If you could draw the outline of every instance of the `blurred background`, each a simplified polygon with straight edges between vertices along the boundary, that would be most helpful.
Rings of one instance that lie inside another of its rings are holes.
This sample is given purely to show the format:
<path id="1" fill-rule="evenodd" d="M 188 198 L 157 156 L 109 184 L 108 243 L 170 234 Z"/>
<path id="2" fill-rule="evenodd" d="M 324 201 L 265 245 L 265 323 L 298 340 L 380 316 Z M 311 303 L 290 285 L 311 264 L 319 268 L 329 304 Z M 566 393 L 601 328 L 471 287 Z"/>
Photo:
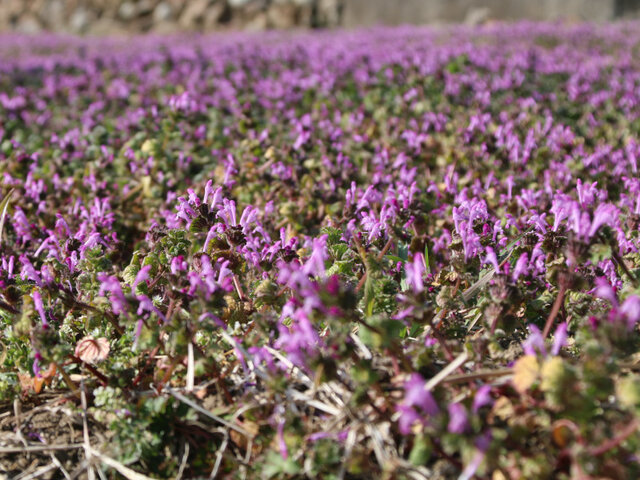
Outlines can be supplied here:
<path id="1" fill-rule="evenodd" d="M 640 16 L 640 0 L 0 0 L 0 31 L 14 31 L 32 33 L 47 31 L 95 35 L 113 35 L 149 32 L 168 33 L 183 31 L 212 31 L 239 30 L 258 31 L 271 29 L 318 28 L 353 28 L 377 25 L 462 23 L 473 25 L 491 21 L 536 20 L 592 21 L 601 22 Z"/>

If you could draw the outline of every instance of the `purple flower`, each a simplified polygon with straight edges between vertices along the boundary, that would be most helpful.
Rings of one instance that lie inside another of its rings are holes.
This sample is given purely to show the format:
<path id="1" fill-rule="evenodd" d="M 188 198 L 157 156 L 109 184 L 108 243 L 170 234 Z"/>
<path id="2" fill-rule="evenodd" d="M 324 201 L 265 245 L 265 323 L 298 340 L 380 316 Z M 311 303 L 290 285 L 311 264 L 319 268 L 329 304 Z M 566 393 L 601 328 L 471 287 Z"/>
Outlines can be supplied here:
<path id="1" fill-rule="evenodd" d="M 529 268 L 528 265 L 528 256 L 526 252 L 521 254 L 516 263 L 514 269 L 512 273 L 512 278 L 515 283 L 519 278 L 521 276 L 527 273 Z"/>
<path id="2" fill-rule="evenodd" d="M 401 403 L 397 406 L 397 410 L 400 414 L 399 420 L 399 425 L 400 431 L 404 434 L 410 433 L 412 425 L 417 421 L 423 421 L 423 415 L 436 416 L 440 411 L 430 392 L 425 389 L 425 381 L 418 373 L 413 373 L 404 385 L 405 391 L 405 396 Z"/>
<path id="3" fill-rule="evenodd" d="M 108 248 L 108 244 L 102 239 L 100 233 L 94 232 L 88 236 L 82 245 L 79 250 L 82 258 L 84 258 L 85 251 L 92 249 L 99 245 L 105 246 L 103 247 Z"/>
<path id="4" fill-rule="evenodd" d="M 100 282 L 99 294 L 104 296 L 108 292 L 113 312 L 117 315 L 120 314 L 126 315 L 127 313 L 128 305 L 120 284 L 120 283 L 116 277 L 110 276 L 100 272 L 97 277 Z"/>
<path id="5" fill-rule="evenodd" d="M 147 296 L 143 295 L 139 295 L 136 297 L 139 302 L 139 306 L 137 310 L 137 315 L 141 315 L 145 312 L 154 313 L 159 317 L 166 323 L 167 320 L 163 313 L 161 312 L 154 306 L 152 301 Z"/>
<path id="6" fill-rule="evenodd" d="M 194 209 L 192 208 L 184 197 L 178 197 L 178 207 L 177 205 L 178 212 L 175 217 L 182 219 L 185 222 L 188 227 L 194 217 L 195 218 L 197 215 Z"/>
<path id="7" fill-rule="evenodd" d="M 31 234 L 31 225 L 22 209 L 16 206 L 13 216 L 13 221 L 12 225 L 20 241 L 23 245 L 27 242 L 33 240 L 33 236 Z"/>
<path id="8" fill-rule="evenodd" d="M 188 113 L 197 111 L 199 107 L 197 102 L 191 97 L 190 93 L 186 91 L 179 95 L 175 95 L 170 97 L 168 103 L 169 108 L 174 111 Z"/>
<path id="9" fill-rule="evenodd" d="M 489 430 L 478 437 L 475 442 L 476 452 L 471 461 L 465 468 L 457 480 L 471 480 L 484 459 L 491 444 L 492 436 Z"/>
<path id="10" fill-rule="evenodd" d="M 551 231 L 557 232 L 562 222 L 568 218 L 572 211 L 574 202 L 568 195 L 564 194 L 559 194 L 553 199 L 552 206 L 550 212 L 554 214 L 554 223 Z"/>
<path id="11" fill-rule="evenodd" d="M 472 408 L 472 412 L 476 413 L 483 407 L 491 404 L 493 401 L 491 397 L 491 385 L 482 385 L 476 392 L 473 403 Z"/>
<path id="12" fill-rule="evenodd" d="M 284 433 L 285 421 L 284 417 L 279 419 L 277 423 L 277 432 L 278 444 L 280 452 L 282 458 L 286 460 L 288 457 L 288 449 L 285 440 Z"/>
<path id="13" fill-rule="evenodd" d="M 530 334 L 527 338 L 523 343 L 523 347 L 525 355 L 536 355 L 536 350 L 544 356 L 548 355 L 547 354 L 544 339 L 540 331 L 537 326 L 533 325 L 529 325 Z"/>
<path id="14" fill-rule="evenodd" d="M 46 316 L 43 303 L 42 298 L 38 290 L 34 290 L 31 295 L 32 299 L 33 299 L 36 310 L 39 314 L 41 319 L 43 328 L 47 328 L 49 325 Z"/>
<path id="15" fill-rule="evenodd" d="M 413 261 L 406 264 L 405 266 L 407 281 L 414 293 L 421 293 L 424 289 L 423 275 L 426 273 L 424 256 L 420 253 L 415 253 L 413 259 Z"/>
<path id="16" fill-rule="evenodd" d="M 567 333 L 568 325 L 565 321 L 556 328 L 554 335 L 554 341 L 552 346 L 551 355 L 558 355 L 562 347 L 566 345 L 568 336 Z"/>
<path id="17" fill-rule="evenodd" d="M 634 295 L 630 295 L 625 299 L 620 307 L 620 312 L 625 316 L 627 323 L 629 329 L 632 329 L 639 320 L 640 322 L 640 297 Z"/>
<path id="18" fill-rule="evenodd" d="M 586 207 L 592 205 L 595 200 L 598 196 L 597 181 L 590 183 L 588 182 L 582 183 L 581 179 L 577 179 L 576 191 L 578 195 L 578 199 L 581 206 Z"/>
<path id="19" fill-rule="evenodd" d="M 483 263 L 492 265 L 496 272 L 500 271 L 499 263 L 496 255 L 495 252 L 492 247 L 488 246 L 485 248 L 486 256 L 483 262 Z"/>
<path id="20" fill-rule="evenodd" d="M 139 283 L 147 281 L 149 278 L 149 273 L 151 269 L 151 265 L 146 265 L 141 268 L 136 275 L 136 276 L 131 286 L 134 291 Z"/>
<path id="21" fill-rule="evenodd" d="M 326 242 L 328 237 L 327 235 L 323 235 L 312 240 L 312 249 L 311 254 L 302 267 L 302 272 L 308 275 L 315 276 L 324 276 L 325 272 L 325 261 L 328 257 L 326 250 Z"/>
<path id="22" fill-rule="evenodd" d="M 179 274 L 177 273 L 179 272 L 186 271 L 188 267 L 187 263 L 182 255 L 174 257 L 173 257 L 170 264 L 170 270 L 173 275 Z"/>
<path id="23" fill-rule="evenodd" d="M 212 180 L 208 180 L 205 186 L 205 188 L 202 202 L 205 204 L 208 204 L 209 198 L 213 193 L 213 182 Z"/>
<path id="24" fill-rule="evenodd" d="M 40 352 L 36 350 L 35 354 L 34 355 L 34 360 L 32 368 L 35 376 L 40 377 L 41 366 L 40 365 L 42 360 L 42 356 Z"/>
<path id="25" fill-rule="evenodd" d="M 398 426 L 400 431 L 403 435 L 407 435 L 411 433 L 412 427 L 416 422 L 422 420 L 421 415 L 418 414 L 415 409 L 412 408 L 405 405 L 398 405 L 397 410 L 400 414 L 398 421 Z"/>
<path id="26" fill-rule="evenodd" d="M 596 209 L 593 216 L 593 220 L 591 223 L 588 233 L 588 237 L 591 238 L 601 226 L 606 225 L 613 227 L 620 214 L 619 210 L 613 204 L 600 204 Z"/>
<path id="27" fill-rule="evenodd" d="M 6 257 L 2 257 L 2 265 L 1 263 L 2 268 L 7 274 L 8 277 L 11 277 L 13 274 L 15 256 L 11 255 L 8 260 L 8 262 Z"/>
<path id="28" fill-rule="evenodd" d="M 453 403 L 448 406 L 449 421 L 447 429 L 451 433 L 457 434 L 461 434 L 465 432 L 469 427 L 467 415 L 465 407 L 459 403 Z"/>
<path id="29" fill-rule="evenodd" d="M 22 265 L 21 276 L 23 280 L 27 279 L 33 281 L 37 286 L 42 287 L 43 285 L 40 275 L 38 272 L 26 256 L 27 255 L 22 254 L 19 258 Z"/>
<path id="30" fill-rule="evenodd" d="M 421 408 L 426 413 L 430 415 L 436 415 L 439 413 L 439 409 L 430 392 L 425 389 L 425 380 L 418 374 L 414 373 L 405 384 L 405 391 L 404 404 L 408 406 L 413 406 Z"/>
<path id="31" fill-rule="evenodd" d="M 617 296 L 614 290 L 609 283 L 606 278 L 602 277 L 595 278 L 596 287 L 593 292 L 596 297 L 604 299 L 609 301 L 612 305 L 617 306 L 618 302 Z"/>
<path id="32" fill-rule="evenodd" d="M 474 197 L 470 199 L 466 199 L 467 193 L 467 188 L 458 196 L 460 205 L 452 209 L 452 214 L 456 230 L 460 237 L 462 242 L 466 260 L 476 256 L 482 248 L 478 234 L 474 230 L 474 225 L 477 220 L 485 223 L 488 219 L 487 206 L 485 201 Z"/>
<path id="33" fill-rule="evenodd" d="M 224 198 L 222 200 L 222 208 L 218 212 L 216 216 L 222 219 L 225 225 L 229 227 L 237 225 L 236 214 L 236 205 L 235 201 Z"/>

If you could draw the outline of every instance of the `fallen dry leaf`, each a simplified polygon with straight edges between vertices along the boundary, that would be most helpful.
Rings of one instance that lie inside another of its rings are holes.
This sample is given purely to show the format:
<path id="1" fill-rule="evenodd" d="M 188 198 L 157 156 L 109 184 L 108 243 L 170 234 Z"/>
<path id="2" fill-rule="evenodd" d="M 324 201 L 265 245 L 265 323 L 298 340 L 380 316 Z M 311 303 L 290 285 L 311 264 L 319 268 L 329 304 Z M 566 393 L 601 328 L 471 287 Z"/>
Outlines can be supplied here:
<path id="1" fill-rule="evenodd" d="M 97 339 L 88 335 L 78 342 L 75 349 L 75 355 L 84 362 L 89 363 L 94 363 L 102 361 L 106 359 L 110 351 L 110 347 L 107 339 L 103 337 L 97 338 Z"/>
<path id="2" fill-rule="evenodd" d="M 516 361 L 513 367 L 513 374 L 512 381 L 514 386 L 519 393 L 523 393 L 531 387 L 537 380 L 539 375 L 540 369 L 537 358 L 532 355 L 525 355 Z"/>
<path id="3" fill-rule="evenodd" d="M 51 383 L 57 372 L 57 368 L 55 363 L 50 363 L 47 370 L 41 370 L 38 376 L 33 376 L 26 374 L 18 373 L 19 382 L 23 393 L 26 393 L 31 391 L 38 395 L 42 390 L 43 386 L 49 386 Z"/>
<path id="4" fill-rule="evenodd" d="M 571 432 L 566 425 L 556 425 L 552 427 L 552 437 L 555 444 L 562 448 L 566 447 L 571 436 Z"/>

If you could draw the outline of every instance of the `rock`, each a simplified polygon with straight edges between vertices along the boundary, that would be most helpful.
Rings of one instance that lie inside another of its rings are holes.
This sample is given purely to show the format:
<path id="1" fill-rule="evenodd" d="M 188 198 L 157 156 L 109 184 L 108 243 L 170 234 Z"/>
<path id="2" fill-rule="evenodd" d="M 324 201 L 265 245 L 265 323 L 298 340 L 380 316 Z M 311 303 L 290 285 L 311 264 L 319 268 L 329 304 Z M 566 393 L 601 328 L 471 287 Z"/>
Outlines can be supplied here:
<path id="1" fill-rule="evenodd" d="M 42 20 L 48 28 L 54 31 L 63 31 L 65 28 L 65 6 L 62 0 L 50 0 L 43 9 L 40 16 Z"/>
<path id="2" fill-rule="evenodd" d="M 467 13 L 464 20 L 465 25 L 474 26 L 480 25 L 486 23 L 490 16 L 490 9 L 486 7 L 482 7 L 478 8 L 471 8 Z"/>
<path id="3" fill-rule="evenodd" d="M 299 5 L 298 10 L 296 16 L 296 20 L 297 26 L 309 28 L 312 23 L 312 16 L 313 10 L 311 4 L 306 4 L 304 5 Z"/>
<path id="4" fill-rule="evenodd" d="M 172 7 L 172 11 L 175 13 L 173 14 L 177 16 L 181 13 L 185 6 L 186 1 L 185 3 L 183 0 L 163 0 L 167 3 Z"/>
<path id="5" fill-rule="evenodd" d="M 39 32 L 43 29 L 36 16 L 32 14 L 28 13 L 21 16 L 17 23 L 16 27 L 16 31 L 27 34 L 34 34 Z"/>
<path id="6" fill-rule="evenodd" d="M 139 0 L 136 6 L 136 14 L 139 16 L 150 14 L 154 11 L 154 2 L 151 0 Z"/>
<path id="7" fill-rule="evenodd" d="M 122 23 L 108 17 L 104 17 L 97 20 L 87 29 L 87 33 L 91 35 L 102 36 L 121 35 L 127 33 L 126 29 Z"/>
<path id="8" fill-rule="evenodd" d="M 69 27 L 72 32 L 77 33 L 82 33 L 86 32 L 90 24 L 91 18 L 91 14 L 87 9 L 80 7 L 75 10 L 71 16 L 69 20 Z"/>
<path id="9" fill-rule="evenodd" d="M 203 28 L 208 31 L 215 30 L 219 25 L 222 21 L 226 14 L 228 6 L 222 2 L 217 2 L 209 7 L 206 12 L 204 16 Z"/>
<path id="10" fill-rule="evenodd" d="M 185 28 L 189 28 L 193 26 L 200 21 L 203 21 L 203 18 L 209 4 L 209 0 L 191 0 L 185 7 L 180 17 L 179 22 L 180 27 Z"/>
<path id="11" fill-rule="evenodd" d="M 296 25 L 296 7 L 292 4 L 275 3 L 271 5 L 267 12 L 268 28 L 283 29 L 290 29 Z"/>
<path id="12" fill-rule="evenodd" d="M 46 6 L 46 0 L 32 0 L 28 6 L 28 10 L 35 15 L 39 17 L 40 17 L 42 13 Z"/>
<path id="13" fill-rule="evenodd" d="M 240 8 L 248 4 L 252 0 L 227 0 L 228 3 L 230 7 L 235 8 Z"/>
<path id="14" fill-rule="evenodd" d="M 250 21 L 260 14 L 266 12 L 267 6 L 266 0 L 252 0 L 240 9 L 236 11 L 240 18 L 245 21 Z"/>
<path id="15" fill-rule="evenodd" d="M 257 32 L 266 30 L 268 24 L 267 15 L 265 12 L 261 12 L 245 24 L 245 31 L 252 32 Z"/>
<path id="16" fill-rule="evenodd" d="M 365 26 L 373 26 L 383 23 L 387 25 L 415 24 L 430 23 L 437 19 L 439 10 L 450 5 L 457 7 L 460 2 L 454 2 L 447 0 L 434 0 L 430 1 L 418 0 L 403 0 L 393 1 L 383 0 L 349 0 L 344 3 L 343 26 L 350 28 Z"/>
<path id="17" fill-rule="evenodd" d="M 161 35 L 173 34 L 179 31 L 179 28 L 176 22 L 172 21 L 167 20 L 155 23 L 151 29 L 152 32 Z"/>
<path id="18" fill-rule="evenodd" d="M 141 16 L 137 16 L 133 21 L 126 24 L 128 30 L 132 32 L 136 32 L 138 33 L 151 31 L 154 25 L 152 19 L 150 15 L 145 15 Z"/>
<path id="19" fill-rule="evenodd" d="M 120 6 L 118 10 L 118 15 L 121 19 L 126 21 L 134 18 L 136 14 L 137 10 L 136 6 L 133 2 L 125 1 Z"/>
<path id="20" fill-rule="evenodd" d="M 21 2 L 18 2 L 6 0 L 0 0 L 0 28 L 3 30 L 7 30 L 14 26 L 15 26 L 17 20 L 19 19 L 21 11 Z"/>
<path id="21" fill-rule="evenodd" d="M 22 1 L 18 0 L 0 0 L 0 8 L 2 11 L 2 13 L 11 16 L 16 16 L 22 13 L 26 13 L 26 6 L 27 2 Z"/>
<path id="22" fill-rule="evenodd" d="M 317 6 L 317 16 L 316 21 L 318 26 L 336 26 L 340 25 L 340 6 L 337 0 L 319 0 Z"/>
<path id="23" fill-rule="evenodd" d="M 170 4 L 162 0 L 155 8 L 153 12 L 153 19 L 154 23 L 169 21 L 172 18 L 173 10 Z"/>

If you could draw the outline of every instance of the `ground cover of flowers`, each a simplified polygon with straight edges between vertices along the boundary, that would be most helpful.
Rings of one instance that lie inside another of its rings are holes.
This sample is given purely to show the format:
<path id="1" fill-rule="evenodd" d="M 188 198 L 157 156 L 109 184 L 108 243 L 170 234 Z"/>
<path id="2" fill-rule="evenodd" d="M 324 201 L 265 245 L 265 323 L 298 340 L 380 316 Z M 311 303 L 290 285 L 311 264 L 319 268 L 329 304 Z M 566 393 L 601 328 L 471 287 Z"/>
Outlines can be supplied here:
<path id="1" fill-rule="evenodd" d="M 0 469 L 12 478 L 137 478 L 135 472 L 154 478 L 627 478 L 640 476 L 640 335 L 640 177 L 640 24 L 580 25 L 519 24 L 433 30 L 410 28 L 349 32 L 111 39 L 1 36 L 0 41 L 0 343 Z"/>

